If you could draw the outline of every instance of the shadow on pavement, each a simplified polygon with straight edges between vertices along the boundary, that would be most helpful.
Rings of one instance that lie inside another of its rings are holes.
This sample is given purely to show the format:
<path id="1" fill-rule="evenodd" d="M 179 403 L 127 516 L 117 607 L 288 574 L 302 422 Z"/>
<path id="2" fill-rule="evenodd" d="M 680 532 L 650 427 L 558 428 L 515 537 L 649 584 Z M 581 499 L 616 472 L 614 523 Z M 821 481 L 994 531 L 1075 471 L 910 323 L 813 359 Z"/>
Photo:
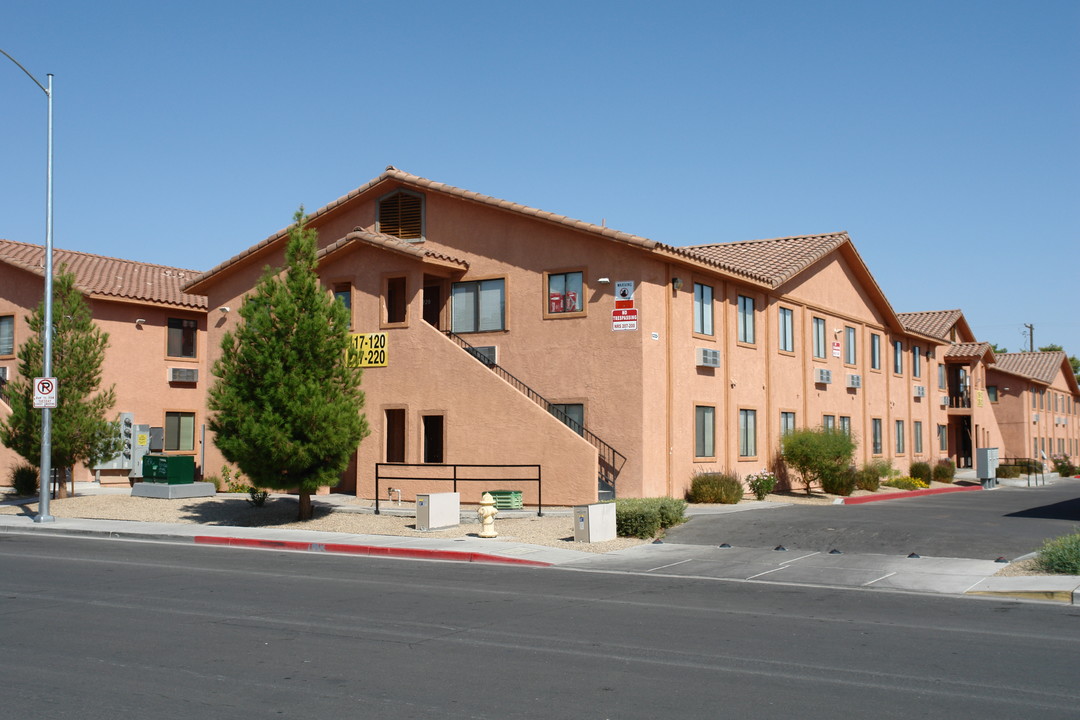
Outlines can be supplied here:
<path id="1" fill-rule="evenodd" d="M 1074 521 L 1080 522 L 1080 498 L 1078 498 L 1031 508 L 1005 515 L 1004 517 L 1050 519 Z"/>

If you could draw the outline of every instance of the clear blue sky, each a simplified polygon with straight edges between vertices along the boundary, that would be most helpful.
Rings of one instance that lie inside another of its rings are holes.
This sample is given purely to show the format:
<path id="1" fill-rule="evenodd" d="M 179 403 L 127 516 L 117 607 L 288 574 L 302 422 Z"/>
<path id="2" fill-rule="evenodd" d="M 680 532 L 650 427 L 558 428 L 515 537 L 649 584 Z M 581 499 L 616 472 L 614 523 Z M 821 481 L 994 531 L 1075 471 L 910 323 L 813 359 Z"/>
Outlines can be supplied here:
<path id="1" fill-rule="evenodd" d="M 1080 1 L 1016 1 L 570 2 L 275 2 L 144 2 L 7 0 L 0 25 L 0 46 L 40 78 L 55 74 L 55 240 L 57 247 L 205 270 L 286 225 L 300 203 L 313 210 L 377 176 L 388 163 L 424 177 L 678 245 L 847 230 L 897 312 L 962 308 L 980 339 L 1022 350 L 1022 324 L 1034 323 L 1037 344 L 1055 342 L 1080 355 L 1080 319 L 1076 313 L 1080 234 Z M 45 95 L 12 64 L 0 56 L 0 238 L 44 243 Z"/>

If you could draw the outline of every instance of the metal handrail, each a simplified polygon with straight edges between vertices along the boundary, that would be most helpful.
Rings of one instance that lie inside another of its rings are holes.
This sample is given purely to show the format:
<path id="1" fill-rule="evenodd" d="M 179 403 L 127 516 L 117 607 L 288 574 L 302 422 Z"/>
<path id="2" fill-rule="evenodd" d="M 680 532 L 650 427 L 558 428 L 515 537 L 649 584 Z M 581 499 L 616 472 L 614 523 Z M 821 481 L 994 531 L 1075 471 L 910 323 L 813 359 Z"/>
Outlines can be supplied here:
<path id="1" fill-rule="evenodd" d="M 499 365 L 491 361 L 488 356 L 451 331 L 445 330 L 444 334 L 467 352 L 488 367 L 500 377 L 580 435 L 598 450 L 602 481 L 614 488 L 617 477 L 627 458 L 598 436 L 557 408 L 548 400 Z"/>
<path id="2" fill-rule="evenodd" d="M 536 464 L 516 465 L 406 463 L 376 463 L 374 479 L 375 487 L 375 503 L 374 514 L 380 514 L 380 480 L 412 480 L 453 482 L 453 492 L 457 492 L 457 482 L 486 482 L 490 483 L 503 482 L 534 482 L 538 484 L 537 496 L 538 516 L 543 516 L 542 493 L 542 474 L 541 466 Z M 519 469 L 526 468 L 535 470 L 535 477 L 513 478 L 477 478 L 459 477 L 458 468 L 509 469 Z M 450 468 L 452 472 L 451 478 L 440 475 L 383 475 L 383 468 L 422 468 L 427 469 Z"/>

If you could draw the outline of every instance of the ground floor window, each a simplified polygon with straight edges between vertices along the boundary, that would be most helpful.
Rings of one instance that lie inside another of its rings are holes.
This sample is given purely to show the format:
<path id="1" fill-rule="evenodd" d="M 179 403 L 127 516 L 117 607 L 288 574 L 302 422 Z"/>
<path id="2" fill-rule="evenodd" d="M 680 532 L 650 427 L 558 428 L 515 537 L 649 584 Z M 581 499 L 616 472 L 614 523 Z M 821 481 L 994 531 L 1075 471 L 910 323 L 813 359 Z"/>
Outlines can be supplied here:
<path id="1" fill-rule="evenodd" d="M 794 412 L 781 412 L 780 425 L 780 430 L 781 436 L 784 436 L 794 432 L 795 428 L 796 417 Z"/>
<path id="2" fill-rule="evenodd" d="M 939 444 L 939 451 L 943 452 L 948 451 L 948 438 L 947 425 L 938 425 L 937 428 Z"/>
<path id="3" fill-rule="evenodd" d="M 384 413 L 385 421 L 385 462 L 405 462 L 406 411 L 402 408 L 386 409 Z"/>
<path id="4" fill-rule="evenodd" d="M 739 453 L 740 457 L 752 457 L 757 455 L 756 442 L 756 410 L 742 409 L 739 412 Z"/>
<path id="5" fill-rule="evenodd" d="M 922 431 L 923 423 L 920 421 L 913 421 L 913 450 L 915 454 L 921 454 L 923 451 L 923 444 Z"/>
<path id="6" fill-rule="evenodd" d="M 695 458 L 706 458 L 715 457 L 715 408 L 711 406 L 695 406 Z"/>
<path id="7" fill-rule="evenodd" d="M 840 429 L 845 435 L 850 436 L 851 434 L 851 417 L 847 416 L 840 416 L 839 421 L 839 425 Z"/>
<path id="8" fill-rule="evenodd" d="M 583 404 L 553 404 L 550 405 L 553 416 L 554 415 L 579 435 L 583 435 L 584 425 L 584 408 Z"/>
<path id="9" fill-rule="evenodd" d="M 836 425 L 836 415 L 827 414 L 823 416 L 823 428 L 830 431 L 835 429 Z"/>
<path id="10" fill-rule="evenodd" d="M 896 436 L 895 443 L 895 454 L 902 454 L 906 451 L 904 445 L 905 435 L 904 420 L 896 420 L 895 425 Z"/>
<path id="11" fill-rule="evenodd" d="M 181 452 L 194 450 L 195 412 L 165 412 L 164 441 L 163 450 L 168 451 Z"/>
<path id="12" fill-rule="evenodd" d="M 880 455 L 883 453 L 882 440 L 882 420 L 875 417 L 872 421 L 872 454 L 876 455 Z"/>

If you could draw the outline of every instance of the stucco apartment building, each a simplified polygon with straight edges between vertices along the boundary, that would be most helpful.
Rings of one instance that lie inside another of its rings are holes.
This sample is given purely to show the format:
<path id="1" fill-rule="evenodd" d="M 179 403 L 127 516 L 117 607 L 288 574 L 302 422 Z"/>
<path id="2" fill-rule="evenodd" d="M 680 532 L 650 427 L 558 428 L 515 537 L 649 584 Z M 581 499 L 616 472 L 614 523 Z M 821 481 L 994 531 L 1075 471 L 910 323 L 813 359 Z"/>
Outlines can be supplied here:
<path id="1" fill-rule="evenodd" d="M 1028 456 L 1035 436 L 1076 456 L 1079 391 L 1061 353 L 1053 374 L 1040 363 L 1011 365 L 975 339 L 960 312 L 896 313 L 845 233 L 678 247 L 439 183 L 391 167 L 368 183 L 310 214 L 309 224 L 320 233 L 320 274 L 325 287 L 351 309 L 353 331 L 385 337 L 384 364 L 363 370 L 371 435 L 362 442 L 338 490 L 373 497 L 375 463 L 541 465 L 545 504 L 575 504 L 611 496 L 681 495 L 699 470 L 728 469 L 745 476 L 772 465 L 783 432 L 795 427 L 824 426 L 851 432 L 858 442 L 857 463 L 881 457 L 904 471 L 912 461 L 951 457 L 966 466 L 978 447 L 1001 446 L 1003 456 Z M 223 333 L 236 325 L 238 309 L 267 266 L 283 266 L 286 228 L 198 276 L 185 276 L 175 290 L 188 299 L 160 298 L 154 327 L 162 347 L 170 319 L 190 310 L 197 323 L 199 381 L 184 399 L 155 399 L 143 413 L 167 422 L 179 411 L 194 429 L 205 423 L 205 392 Z M 127 360 L 143 332 L 129 319 L 107 327 Z M 195 452 L 205 473 L 217 473 L 225 462 L 209 438 L 179 452 Z M 1058 407 L 1053 424 L 1040 418 L 1032 431 L 1028 400 Z M 174 359 L 159 348 L 147 377 L 163 375 Z M 112 360 L 107 377 L 121 386 L 125 360 Z M 535 500 L 533 483 L 499 483 Z M 408 498 L 421 484 L 396 483 Z"/>
<path id="2" fill-rule="evenodd" d="M 57 249 L 53 252 L 56 273 L 63 267 L 74 274 L 76 286 L 83 292 L 97 325 L 109 335 L 109 345 L 102 369 L 102 387 L 115 386 L 116 398 L 115 413 L 131 413 L 134 424 L 161 427 L 165 432 L 164 447 L 171 452 L 195 455 L 199 450 L 199 429 L 205 415 L 206 364 L 206 298 L 184 292 L 181 286 L 197 274 L 193 271 Z M 41 304 L 44 292 L 44 247 L 0 239 L 0 418 L 7 419 L 11 412 L 2 386 L 18 372 L 17 351 L 29 331 L 25 318 Z M 105 482 L 127 482 L 127 471 L 75 468 L 76 480 L 89 480 L 98 475 Z M 23 460 L 16 453 L 0 445 L 0 483 L 9 483 L 11 468 Z"/>

